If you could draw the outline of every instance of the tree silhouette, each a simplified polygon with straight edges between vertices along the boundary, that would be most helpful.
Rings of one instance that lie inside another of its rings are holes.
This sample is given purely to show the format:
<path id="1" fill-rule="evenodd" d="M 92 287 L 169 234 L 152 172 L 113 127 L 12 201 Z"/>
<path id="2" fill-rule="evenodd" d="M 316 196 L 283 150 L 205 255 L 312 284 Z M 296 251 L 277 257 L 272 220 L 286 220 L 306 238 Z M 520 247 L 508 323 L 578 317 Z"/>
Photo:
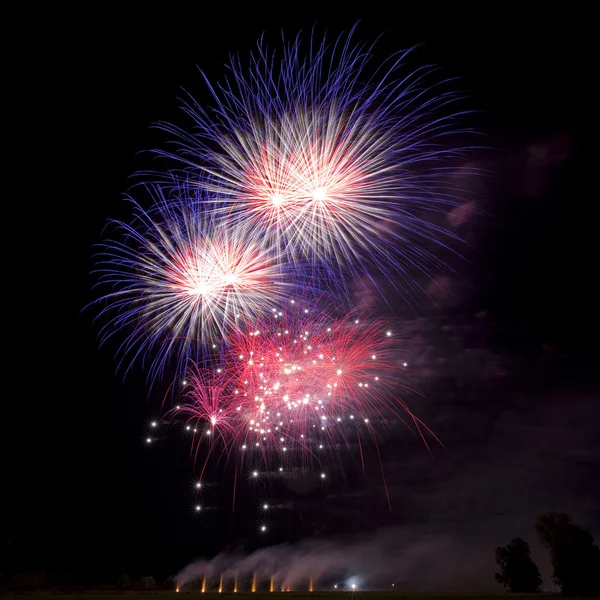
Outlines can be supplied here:
<path id="1" fill-rule="evenodd" d="M 145 576 L 141 578 L 141 583 L 143 588 L 146 589 L 154 589 L 156 586 L 156 582 L 153 576 Z"/>
<path id="2" fill-rule="evenodd" d="M 176 589 L 176 581 L 174 576 L 168 576 L 163 582 L 163 588 L 166 589 L 171 590 Z"/>
<path id="3" fill-rule="evenodd" d="M 589 532 L 574 524 L 570 515 L 562 513 L 548 513 L 538 516 L 535 525 L 536 529 L 542 543 L 550 552 L 553 569 L 553 580 L 560 587 L 563 594 L 568 595 L 577 595 L 600 594 L 600 550 Z"/>
<path id="4" fill-rule="evenodd" d="M 542 582 L 538 567 L 532 559 L 529 545 L 520 538 L 514 538 L 506 547 L 498 547 L 495 552 L 496 557 L 496 561 L 500 567 L 501 571 L 495 575 L 496 580 L 512 592 L 520 592 L 529 593 L 538 592 Z"/>

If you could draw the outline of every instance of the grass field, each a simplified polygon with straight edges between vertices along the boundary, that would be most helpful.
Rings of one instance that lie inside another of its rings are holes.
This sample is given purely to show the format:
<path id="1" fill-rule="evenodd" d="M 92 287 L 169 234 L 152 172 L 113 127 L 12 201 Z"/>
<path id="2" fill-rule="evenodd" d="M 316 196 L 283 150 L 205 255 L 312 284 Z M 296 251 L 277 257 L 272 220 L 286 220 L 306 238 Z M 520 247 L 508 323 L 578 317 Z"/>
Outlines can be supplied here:
<path id="1" fill-rule="evenodd" d="M 352 600 L 400 600 L 404 598 L 412 600 L 490 600 L 508 599 L 513 600 L 540 600 L 554 596 L 547 594 L 510 594 L 500 591 L 496 593 L 485 592 L 481 593 L 473 592 L 442 592 L 382 591 L 341 591 L 289 592 L 285 593 L 264 591 L 259 590 L 255 593 L 243 592 L 239 593 L 225 592 L 220 594 L 215 592 L 209 592 L 202 594 L 198 592 L 183 592 L 179 593 L 168 591 L 130 591 L 122 593 L 110 592 L 96 592 L 60 594 L 54 593 L 25 593 L 13 594 L 20 596 L 26 595 L 32 600 L 48 600 L 62 598 L 72 600 L 90 600 L 92 596 L 100 597 L 104 600 L 124 600 L 137 598 L 141 600 L 186 600 L 216 600 L 225 598 L 239 600 L 264 600 L 265 598 L 284 597 L 290 600 L 342 600 L 352 595 Z M 576 597 L 569 600 L 577 600 Z"/>

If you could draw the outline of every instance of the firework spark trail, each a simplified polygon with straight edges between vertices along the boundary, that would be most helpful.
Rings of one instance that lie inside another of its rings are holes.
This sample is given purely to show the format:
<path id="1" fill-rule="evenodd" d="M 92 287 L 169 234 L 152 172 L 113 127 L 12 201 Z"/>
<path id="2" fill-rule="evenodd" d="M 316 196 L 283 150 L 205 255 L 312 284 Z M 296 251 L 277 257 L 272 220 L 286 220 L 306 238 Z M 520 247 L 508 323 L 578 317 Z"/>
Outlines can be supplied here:
<path id="1" fill-rule="evenodd" d="M 142 361 L 151 384 L 168 371 L 184 386 L 170 385 L 170 399 L 179 394 L 175 411 L 185 416 L 194 462 L 201 458 L 201 480 L 209 460 L 235 458 L 233 506 L 239 477 L 251 467 L 252 478 L 283 464 L 301 469 L 342 460 L 342 450 L 358 450 L 364 471 L 367 442 L 375 443 L 388 503 L 392 510 L 378 442 L 381 430 L 400 418 L 428 446 L 429 436 L 440 441 L 411 411 L 398 392 L 410 391 L 400 378 L 401 352 L 382 319 L 361 318 L 358 311 L 350 312 L 349 276 L 360 282 L 384 274 L 406 300 L 413 302 L 422 284 L 417 280 L 446 266 L 435 255 L 436 244 L 450 250 L 456 236 L 440 226 L 444 215 L 461 201 L 448 182 L 461 151 L 452 146 L 458 114 L 452 108 L 458 97 L 451 91 L 438 93 L 429 67 L 407 70 L 407 52 L 399 53 L 380 65 L 373 65 L 373 46 L 353 44 L 354 29 L 331 44 L 311 36 L 306 47 L 299 35 L 277 55 L 261 41 L 247 66 L 233 58 L 229 78 L 217 87 L 208 84 L 217 108 L 207 110 L 190 97 L 183 108 L 196 126 L 190 131 L 162 124 L 177 140 L 176 152 L 158 152 L 179 163 L 151 188 L 152 206 L 146 210 L 134 201 L 133 223 L 114 222 L 119 238 L 103 243 L 96 268 L 105 291 L 99 299 L 103 343 L 121 329 L 127 333 L 119 349 L 120 363 Z M 324 298 L 335 296 L 335 309 L 313 310 Z"/>
<path id="2" fill-rule="evenodd" d="M 234 449 L 245 454 L 247 463 L 256 465 L 258 460 L 268 470 L 276 464 L 291 466 L 323 463 L 339 456 L 338 445 L 351 446 L 350 436 L 364 428 L 377 444 L 377 435 L 372 424 L 387 426 L 392 418 L 398 418 L 413 425 L 420 435 L 431 433 L 413 414 L 398 393 L 401 382 L 397 376 L 399 364 L 397 354 L 384 321 L 376 319 L 360 319 L 355 312 L 336 319 L 323 312 L 308 310 L 297 305 L 288 311 L 273 309 L 269 318 L 260 318 L 249 329 L 239 328 L 227 337 L 227 348 L 218 367 L 207 370 L 193 368 L 188 371 L 188 384 L 177 410 L 187 415 L 189 421 L 186 427 L 198 432 L 196 452 L 203 441 L 210 445 L 209 454 L 213 452 L 215 443 L 221 444 L 220 455 L 230 456 Z"/>
<path id="3" fill-rule="evenodd" d="M 215 224 L 196 204 L 168 201 L 159 189 L 153 191 L 156 204 L 147 212 L 134 202 L 135 218 L 133 224 L 114 222 L 122 241 L 108 241 L 101 246 L 97 267 L 102 285 L 110 289 L 95 302 L 103 305 L 100 317 L 108 316 L 108 321 L 100 332 L 104 342 L 122 328 L 129 333 L 119 349 L 123 358 L 132 356 L 131 363 L 138 357 L 149 360 L 149 378 L 153 381 L 160 376 L 170 360 L 175 359 L 177 371 L 181 371 L 189 358 L 201 362 L 206 344 L 211 343 L 216 346 L 231 328 L 259 313 L 294 287 L 297 279 L 278 258 L 231 228 Z"/>
<path id="4" fill-rule="evenodd" d="M 451 167 L 445 161 L 461 154 L 453 145 L 443 145 L 459 132 L 455 124 L 459 115 L 451 110 L 458 97 L 454 92 L 439 92 L 428 81 L 434 69 L 422 68 L 411 72 L 405 67 L 408 51 L 393 57 L 382 65 L 372 67 L 373 46 L 353 45 L 353 31 L 330 44 L 311 37 L 307 56 L 300 36 L 284 46 L 281 58 L 262 42 L 246 67 L 236 58 L 229 65 L 230 77 L 217 87 L 208 84 L 217 108 L 209 112 L 190 97 L 183 108 L 195 124 L 193 133 L 165 124 L 160 125 L 178 140 L 179 152 L 165 154 L 182 162 L 186 178 L 194 178 L 211 194 L 211 210 L 268 247 L 280 249 L 292 261 L 304 258 L 357 273 L 367 260 L 391 279 L 400 277 L 408 295 L 415 286 L 412 274 L 443 267 L 428 248 L 432 243 L 445 245 L 453 235 L 437 223 L 439 213 L 444 213 L 459 202 L 455 192 L 445 183 Z"/>

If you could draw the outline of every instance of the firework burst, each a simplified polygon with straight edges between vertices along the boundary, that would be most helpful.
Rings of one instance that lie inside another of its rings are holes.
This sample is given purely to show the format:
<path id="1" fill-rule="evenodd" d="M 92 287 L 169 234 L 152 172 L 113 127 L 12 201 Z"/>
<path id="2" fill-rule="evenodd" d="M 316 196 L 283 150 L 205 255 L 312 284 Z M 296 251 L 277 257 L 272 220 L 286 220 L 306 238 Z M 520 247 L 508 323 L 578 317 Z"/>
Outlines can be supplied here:
<path id="1" fill-rule="evenodd" d="M 193 368 L 181 408 L 194 423 L 193 429 L 202 433 L 194 440 L 215 443 L 217 433 L 227 455 L 238 448 L 254 466 L 259 459 L 269 469 L 273 464 L 304 465 L 315 461 L 319 464 L 332 455 L 338 458 L 340 445 L 351 446 L 350 438 L 362 429 L 375 439 L 378 434 L 372 427 L 385 427 L 392 418 L 399 418 L 425 433 L 427 429 L 398 395 L 403 383 L 396 374 L 403 363 L 384 321 L 376 319 L 359 319 L 357 311 L 336 319 L 323 312 L 297 308 L 289 311 L 273 310 L 269 318 L 260 318 L 250 326 L 232 331 L 227 340 L 227 350 L 219 366 L 209 373 Z"/>
<path id="2" fill-rule="evenodd" d="M 98 270 L 102 284 L 111 288 L 96 302 L 105 303 L 100 315 L 109 314 L 109 320 L 102 330 L 103 340 L 110 338 L 117 330 L 126 329 L 130 332 L 120 349 L 124 356 L 150 356 L 150 375 L 152 379 L 161 374 L 170 359 L 174 358 L 180 370 L 189 358 L 200 361 L 206 344 L 218 344 L 231 327 L 261 312 L 275 301 L 280 300 L 295 281 L 272 253 L 228 227 L 215 225 L 207 215 L 190 203 L 168 201 L 156 190 L 156 203 L 149 212 L 135 204 L 135 219 L 132 225 L 121 222 L 115 223 L 120 239 L 104 243 L 98 255 Z"/>
<path id="3" fill-rule="evenodd" d="M 122 330 L 127 333 L 119 348 L 122 361 L 143 360 L 151 384 L 167 371 L 183 386 L 170 386 L 169 399 L 178 402 L 169 415 L 182 414 L 196 460 L 202 454 L 205 463 L 195 484 L 198 491 L 210 456 L 234 458 L 234 504 L 238 475 L 244 470 L 253 478 L 291 466 L 298 472 L 310 471 L 317 479 L 327 479 L 327 463 L 343 461 L 342 450 L 358 450 L 364 470 L 363 439 L 374 442 L 387 492 L 378 442 L 383 430 L 399 418 L 425 440 L 434 435 L 412 412 L 401 396 L 411 392 L 400 374 L 406 365 L 401 346 L 385 321 L 350 312 L 349 275 L 358 283 L 371 280 L 377 290 L 376 273 L 383 273 L 408 300 L 414 300 L 423 276 L 444 267 L 435 250 L 455 237 L 441 226 L 444 215 L 460 202 L 460 193 L 448 184 L 460 153 L 451 141 L 456 133 L 456 94 L 437 90 L 432 68 L 408 69 L 406 51 L 377 66 L 373 62 L 373 46 L 353 44 L 353 30 L 331 43 L 313 38 L 284 43 L 280 55 L 261 42 L 248 64 L 232 59 L 229 79 L 211 90 L 216 107 L 208 111 L 190 98 L 184 108 L 195 124 L 192 131 L 162 124 L 175 138 L 177 151 L 158 153 L 176 160 L 176 168 L 160 177 L 160 183 L 150 189 L 153 204 L 146 210 L 135 202 L 132 223 L 113 222 L 118 236 L 102 245 L 96 268 L 105 291 L 99 300 L 103 342 Z M 145 443 L 152 445 L 157 438 L 149 433 Z"/>
<path id="4" fill-rule="evenodd" d="M 269 248 L 277 248 L 292 261 L 304 258 L 357 272 L 363 270 L 365 260 L 376 266 L 390 278 L 401 276 L 413 287 L 410 273 L 428 271 L 440 263 L 429 250 L 431 242 L 445 244 L 451 234 L 439 227 L 439 216 L 457 203 L 455 192 L 446 185 L 450 167 L 446 161 L 460 153 L 444 141 L 457 132 L 452 104 L 457 100 L 456 94 L 440 92 L 429 82 L 432 68 L 407 71 L 405 52 L 378 66 L 372 66 L 372 46 L 353 45 L 352 32 L 330 44 L 310 38 L 307 53 L 300 37 L 285 46 L 280 56 L 260 43 L 248 66 L 235 59 L 230 65 L 231 77 L 220 86 L 210 88 L 217 106 L 210 114 L 191 98 L 184 107 L 195 123 L 194 134 L 166 125 L 161 125 L 180 141 L 180 152 L 168 155 L 184 163 L 187 170 L 212 197 L 211 210 Z"/>

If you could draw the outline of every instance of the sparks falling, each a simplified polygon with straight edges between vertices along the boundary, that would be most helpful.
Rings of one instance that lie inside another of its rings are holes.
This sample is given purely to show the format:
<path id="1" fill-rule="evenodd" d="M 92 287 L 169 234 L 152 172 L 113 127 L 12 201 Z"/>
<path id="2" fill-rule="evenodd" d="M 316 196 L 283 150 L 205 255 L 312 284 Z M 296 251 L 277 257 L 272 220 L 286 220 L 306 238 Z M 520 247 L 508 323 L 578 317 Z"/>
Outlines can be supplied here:
<path id="1" fill-rule="evenodd" d="M 248 474 L 250 479 L 261 480 L 261 470 L 256 468 L 258 457 L 268 473 L 277 465 L 322 465 L 338 454 L 330 452 L 341 443 L 350 447 L 350 438 L 359 435 L 377 444 L 378 429 L 385 428 L 391 419 L 401 419 L 424 435 L 428 430 L 398 394 L 403 385 L 397 374 L 402 358 L 397 345 L 388 335 L 388 324 L 380 319 L 358 318 L 357 311 L 336 319 L 324 312 L 308 311 L 298 302 L 287 310 L 272 309 L 268 318 L 262 317 L 247 328 L 232 332 L 227 341 L 227 350 L 221 357 L 220 365 L 209 370 L 192 367 L 188 372 L 188 382 L 175 412 L 187 416 L 187 429 L 197 431 L 193 438 L 198 450 L 203 446 L 208 448 L 207 456 L 220 444 L 220 451 L 234 457 L 238 465 L 254 465 Z M 326 484 L 327 474 L 321 469 L 316 476 Z"/>

